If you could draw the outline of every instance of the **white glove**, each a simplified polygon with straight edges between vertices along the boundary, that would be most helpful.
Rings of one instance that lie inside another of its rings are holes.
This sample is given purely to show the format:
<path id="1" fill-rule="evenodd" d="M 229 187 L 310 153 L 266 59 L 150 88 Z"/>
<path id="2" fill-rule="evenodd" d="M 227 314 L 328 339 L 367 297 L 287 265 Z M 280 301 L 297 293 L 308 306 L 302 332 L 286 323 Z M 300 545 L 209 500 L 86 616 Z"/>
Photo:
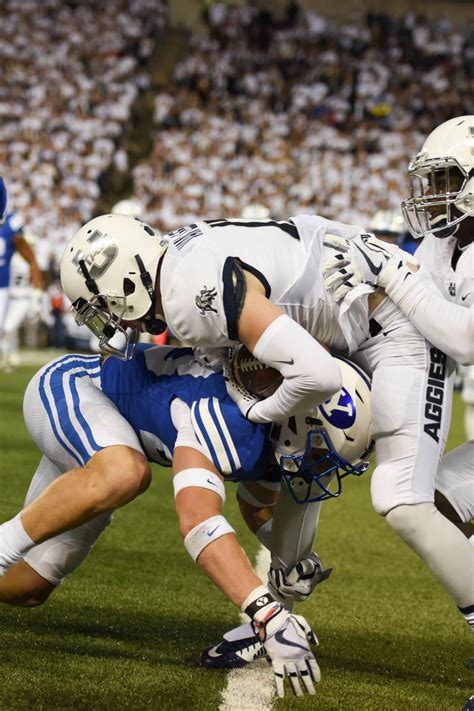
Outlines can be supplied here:
<path id="1" fill-rule="evenodd" d="M 332 292 L 337 302 L 342 301 L 348 292 L 353 288 L 361 284 L 367 284 L 375 289 L 386 285 L 393 277 L 395 272 L 404 265 L 404 260 L 406 253 L 397 246 L 383 241 L 370 234 L 363 234 L 350 241 L 333 235 L 325 235 L 324 244 L 340 250 L 338 254 L 326 261 L 323 266 L 324 281 L 326 289 Z"/>
<path id="2" fill-rule="evenodd" d="M 225 357 L 222 362 L 224 378 L 226 386 L 227 392 L 232 399 L 237 405 L 242 414 L 248 419 L 248 415 L 251 409 L 260 399 L 241 386 L 237 381 L 233 373 L 231 362 Z"/>
<path id="3" fill-rule="evenodd" d="M 320 669 L 308 643 L 317 644 L 317 638 L 303 616 L 291 614 L 284 610 L 279 603 L 273 603 L 255 614 L 252 624 L 264 645 L 273 667 L 278 697 L 284 697 L 284 684 L 285 678 L 289 679 L 293 692 L 297 696 L 303 696 L 304 692 L 313 695 L 315 691 L 314 683 L 319 682 L 321 677 Z M 303 690 L 301 685 L 303 681 Z"/>
<path id="4" fill-rule="evenodd" d="M 223 360 L 229 352 L 229 348 L 225 347 L 216 347 L 212 348 L 196 347 L 194 350 L 194 357 L 200 364 L 216 372 L 221 372 L 223 367 Z"/>
<path id="5" fill-rule="evenodd" d="M 284 570 L 271 567 L 268 574 L 268 588 L 273 595 L 284 602 L 289 598 L 295 601 L 302 602 L 306 600 L 317 585 L 327 579 L 330 575 L 333 569 L 331 568 L 324 569 L 321 560 L 314 552 L 309 557 L 299 562 L 286 574 Z"/>
<path id="6" fill-rule="evenodd" d="M 30 321 L 35 322 L 39 321 L 42 309 L 43 299 L 43 291 L 37 287 L 32 290 L 30 305 L 29 313 L 29 317 Z"/>

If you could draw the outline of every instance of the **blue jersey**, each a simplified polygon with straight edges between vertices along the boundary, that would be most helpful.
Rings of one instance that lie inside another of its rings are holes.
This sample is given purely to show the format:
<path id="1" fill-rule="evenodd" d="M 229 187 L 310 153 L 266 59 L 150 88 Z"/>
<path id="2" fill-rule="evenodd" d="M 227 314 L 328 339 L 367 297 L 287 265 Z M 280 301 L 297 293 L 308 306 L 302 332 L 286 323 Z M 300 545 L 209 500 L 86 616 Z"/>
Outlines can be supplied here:
<path id="1" fill-rule="evenodd" d="M 4 223 L 0 225 L 0 288 L 4 288 L 9 286 L 10 278 L 10 266 L 14 251 L 14 236 L 23 229 L 23 222 L 21 218 L 14 213 L 8 213 Z"/>
<path id="2" fill-rule="evenodd" d="M 222 373 L 216 373 L 199 364 L 194 358 L 192 349 L 183 348 L 139 346 L 133 359 L 127 362 L 111 357 L 106 360 L 101 369 L 101 389 L 116 405 L 121 413 L 134 429 L 149 459 L 163 464 L 171 459 L 177 434 L 171 415 L 171 403 L 177 397 L 190 407 L 193 426 L 197 439 L 218 470 L 230 480 L 264 479 L 268 454 L 268 425 L 254 424 L 245 419 L 234 402 L 227 393 Z"/>

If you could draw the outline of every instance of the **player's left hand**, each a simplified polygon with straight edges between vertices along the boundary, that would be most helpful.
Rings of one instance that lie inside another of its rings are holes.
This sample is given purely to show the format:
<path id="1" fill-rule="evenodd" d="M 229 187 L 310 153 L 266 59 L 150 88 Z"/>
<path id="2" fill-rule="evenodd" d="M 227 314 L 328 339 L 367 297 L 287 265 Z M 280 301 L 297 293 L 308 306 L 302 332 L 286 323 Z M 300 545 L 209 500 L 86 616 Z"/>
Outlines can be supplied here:
<path id="1" fill-rule="evenodd" d="M 404 263 L 404 252 L 397 246 L 383 241 L 370 234 L 363 234 L 351 240 L 332 235 L 325 235 L 324 244 L 340 251 L 323 264 L 323 275 L 326 289 L 332 292 L 337 302 L 341 302 L 350 290 L 361 284 L 369 285 L 373 290 L 385 284 L 384 275 L 388 266 L 396 269 Z"/>
<path id="2" fill-rule="evenodd" d="M 223 359 L 228 355 L 229 349 L 228 347 L 196 347 L 194 350 L 194 357 L 200 364 L 216 372 L 222 371 L 223 367 Z"/>
<path id="3" fill-rule="evenodd" d="M 289 599 L 299 602 L 305 601 L 311 594 L 317 585 L 327 579 L 330 575 L 333 569 L 331 567 L 324 570 L 321 560 L 314 552 L 308 557 L 299 562 L 287 573 L 283 570 L 271 567 L 268 574 L 268 588 L 273 595 L 285 602 Z"/>
<path id="4" fill-rule="evenodd" d="M 251 409 L 260 399 L 241 386 L 237 381 L 233 373 L 232 364 L 228 358 L 224 358 L 222 362 L 224 378 L 227 392 L 232 399 L 237 405 L 242 414 L 248 419 L 248 416 Z"/>

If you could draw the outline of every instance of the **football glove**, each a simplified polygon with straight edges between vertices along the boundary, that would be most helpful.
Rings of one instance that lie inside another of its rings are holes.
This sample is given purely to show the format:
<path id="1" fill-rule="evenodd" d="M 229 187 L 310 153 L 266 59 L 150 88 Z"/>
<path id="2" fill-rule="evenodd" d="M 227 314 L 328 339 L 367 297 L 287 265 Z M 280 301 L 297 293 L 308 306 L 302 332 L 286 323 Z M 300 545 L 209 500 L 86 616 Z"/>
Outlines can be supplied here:
<path id="1" fill-rule="evenodd" d="M 239 384 L 234 376 L 231 363 L 228 358 L 224 358 L 222 363 L 223 367 L 223 373 L 227 392 L 232 399 L 237 405 L 242 414 L 248 419 L 248 415 L 251 409 L 259 400 L 259 398 L 255 396 Z"/>
<path id="2" fill-rule="evenodd" d="M 284 570 L 271 567 L 268 574 L 268 587 L 270 591 L 276 598 L 286 602 L 290 599 L 296 602 L 304 602 L 310 595 L 318 584 L 327 579 L 330 575 L 333 569 L 331 568 L 324 569 L 321 560 L 314 552 L 309 557 L 299 562 L 286 574 Z"/>
<path id="3" fill-rule="evenodd" d="M 278 696 L 283 697 L 285 692 L 284 681 L 289 679 L 293 693 L 297 696 L 302 696 L 305 692 L 311 695 L 315 694 L 314 684 L 320 681 L 320 669 L 308 644 L 317 644 L 317 638 L 303 616 L 290 614 L 279 603 L 274 602 L 256 613 L 251 624 L 264 645 L 272 664 Z"/>
<path id="4" fill-rule="evenodd" d="M 333 235 L 325 235 L 324 244 L 340 251 L 323 264 L 323 276 L 326 289 L 333 293 L 335 300 L 340 303 L 350 290 L 361 284 L 367 284 L 374 289 L 385 286 L 392 280 L 398 269 L 404 266 L 404 258 L 406 254 L 395 245 L 383 241 L 370 234 L 363 234 L 350 241 Z"/>
<path id="5" fill-rule="evenodd" d="M 203 348 L 205 347 L 196 347 L 194 350 L 194 357 L 200 364 L 214 371 L 218 372 L 222 371 L 222 364 L 223 358 L 229 353 L 229 348 L 215 347 Z"/>

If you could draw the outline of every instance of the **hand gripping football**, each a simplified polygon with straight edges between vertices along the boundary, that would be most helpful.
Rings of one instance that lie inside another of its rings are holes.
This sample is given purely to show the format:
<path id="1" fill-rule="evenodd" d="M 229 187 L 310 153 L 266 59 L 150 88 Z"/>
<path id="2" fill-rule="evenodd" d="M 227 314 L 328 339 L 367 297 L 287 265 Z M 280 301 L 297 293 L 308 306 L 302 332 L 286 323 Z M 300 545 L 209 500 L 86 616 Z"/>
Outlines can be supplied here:
<path id="1" fill-rule="evenodd" d="M 235 353 L 232 363 L 233 373 L 235 378 L 240 385 L 256 396 L 263 398 L 268 397 L 273 394 L 280 385 L 283 379 L 279 371 L 258 360 L 243 344 Z"/>

